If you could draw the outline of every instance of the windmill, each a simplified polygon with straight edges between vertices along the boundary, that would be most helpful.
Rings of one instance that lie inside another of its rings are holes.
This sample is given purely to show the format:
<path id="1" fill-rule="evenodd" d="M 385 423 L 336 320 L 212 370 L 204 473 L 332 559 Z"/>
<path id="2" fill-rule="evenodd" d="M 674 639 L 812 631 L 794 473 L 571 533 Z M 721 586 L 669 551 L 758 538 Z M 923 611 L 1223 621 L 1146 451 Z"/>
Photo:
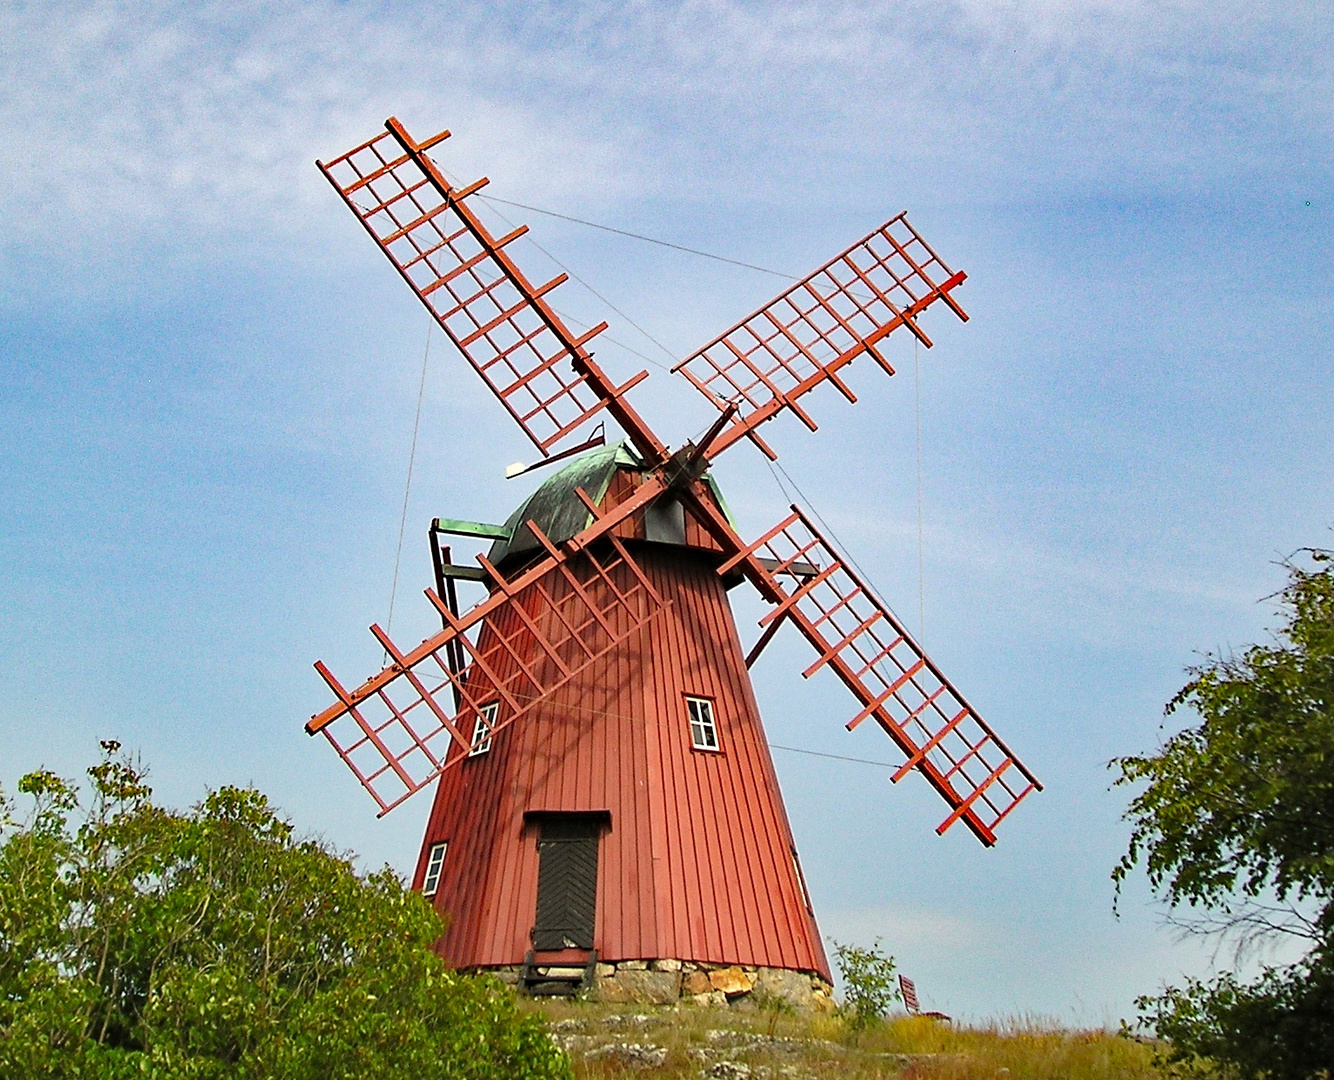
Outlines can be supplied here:
<path id="1" fill-rule="evenodd" d="M 863 356 L 893 375 L 879 344 L 899 328 L 931 347 L 918 318 L 937 302 L 967 320 L 952 293 L 962 282 L 900 214 L 674 367 L 719 411 L 704 437 L 672 450 L 657 437 L 627 399 L 646 371 L 617 385 L 588 349 L 607 323 L 575 335 L 547 301 L 565 275 L 534 286 L 507 252 L 526 226 L 495 238 L 469 202 L 488 180 L 454 187 L 428 154 L 449 132 L 418 142 L 392 117 L 378 136 L 319 167 L 434 318 L 548 463 L 568 458 L 503 525 L 436 519 L 431 531 L 437 585 L 425 593 L 442 618 L 442 630 L 406 651 L 372 625 L 390 665 L 352 690 L 316 662 L 336 701 L 306 725 L 325 736 L 385 813 L 430 783 L 438 784 L 413 885 L 451 917 L 440 951 L 458 968 L 511 971 L 536 993 L 570 989 L 599 972 L 603 993 L 666 999 L 683 992 L 740 993 L 767 978 L 783 992 L 804 978 L 818 991 L 831 980 L 748 673 L 779 627 L 789 623 L 815 647 L 807 678 L 827 666 L 857 702 L 848 729 L 873 720 L 905 756 L 892 780 L 918 772 L 948 804 L 939 833 L 960 822 L 988 847 L 1000 822 L 1039 784 L 798 506 L 756 540 L 739 536 L 709 469 L 721 452 L 745 439 L 773 460 L 762 425 L 787 412 L 815 431 L 805 398 L 826 383 L 855 403 L 843 369 Z M 746 581 L 771 605 L 755 645 L 744 653 L 726 593 Z M 492 541 L 475 566 L 455 565 L 441 539 L 452 534 Z M 460 612 L 455 589 L 459 580 L 484 584 L 486 597 Z M 608 417 L 625 435 L 619 443 L 580 434 Z"/>

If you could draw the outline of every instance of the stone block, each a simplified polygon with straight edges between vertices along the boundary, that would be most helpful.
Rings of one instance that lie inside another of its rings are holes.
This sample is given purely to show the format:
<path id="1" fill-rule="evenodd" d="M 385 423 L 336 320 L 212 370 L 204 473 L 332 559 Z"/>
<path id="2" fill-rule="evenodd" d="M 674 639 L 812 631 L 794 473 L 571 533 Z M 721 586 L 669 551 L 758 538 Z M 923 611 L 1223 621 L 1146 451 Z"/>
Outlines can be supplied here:
<path id="1" fill-rule="evenodd" d="M 598 962 L 595 966 L 595 976 L 598 978 L 608 978 L 615 974 L 616 968 L 614 964 Z"/>
<path id="2" fill-rule="evenodd" d="M 729 995 L 746 993 L 750 992 L 754 984 L 752 978 L 745 973 L 738 965 L 714 971 L 709 974 L 710 983 L 713 988 Z"/>
<path id="3" fill-rule="evenodd" d="M 595 990 L 597 1000 L 608 1003 L 629 1004 L 669 1004 L 679 1000 L 681 980 L 679 972 L 659 972 L 640 969 L 626 969 L 622 963 L 613 977 L 597 979 Z"/>
<path id="4" fill-rule="evenodd" d="M 642 960 L 624 960 L 618 962 L 617 966 L 619 970 L 646 970 L 648 967 L 648 961 Z"/>
<path id="5" fill-rule="evenodd" d="M 586 968 L 582 966 L 542 966 L 537 968 L 539 974 L 551 979 L 567 980 L 574 979 L 582 979 Z"/>
<path id="6" fill-rule="evenodd" d="M 682 962 L 677 959 L 664 958 L 652 961 L 651 967 L 653 971 L 674 972 L 682 971 Z"/>
<path id="7" fill-rule="evenodd" d="M 708 974 L 699 970 L 688 973 L 684 978 L 682 984 L 682 993 L 692 995 L 708 994 L 713 990 Z"/>
<path id="8" fill-rule="evenodd" d="M 814 1006 L 814 995 L 812 990 L 810 977 L 805 973 L 791 970 L 767 968 L 759 971 L 756 977 L 755 989 L 758 993 L 785 1000 L 796 1008 L 804 1011 L 811 1010 Z"/>
<path id="9" fill-rule="evenodd" d="M 697 1006 L 708 1007 L 719 1007 L 726 1008 L 728 1004 L 727 996 L 721 991 L 710 991 L 702 993 L 690 995 L 686 1000 Z"/>

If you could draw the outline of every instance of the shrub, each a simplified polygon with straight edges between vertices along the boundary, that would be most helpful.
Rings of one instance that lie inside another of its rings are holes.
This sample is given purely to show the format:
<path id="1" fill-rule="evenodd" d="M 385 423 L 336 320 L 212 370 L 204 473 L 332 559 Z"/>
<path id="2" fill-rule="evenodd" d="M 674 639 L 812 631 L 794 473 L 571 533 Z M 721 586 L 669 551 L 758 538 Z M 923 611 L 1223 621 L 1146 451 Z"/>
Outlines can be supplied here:
<path id="1" fill-rule="evenodd" d="M 19 786 L 35 803 L 26 820 L 16 820 L 6 799 L 0 805 L 0 1077 L 160 1078 L 164 1080 L 397 1080 L 401 1077 L 470 1080 L 501 1076 L 538 1080 L 569 1076 L 569 1063 L 548 1041 L 538 1019 L 520 1015 L 511 993 L 492 980 L 458 975 L 430 950 L 445 928 L 439 916 L 388 869 L 364 875 L 322 843 L 297 839 L 259 791 L 224 786 L 186 813 L 155 806 L 142 770 L 105 742 L 103 761 L 90 769 L 92 806 L 81 809 L 75 786 L 47 771 L 29 773 Z"/>
<path id="2" fill-rule="evenodd" d="M 892 1004 L 899 996 L 895 983 L 894 974 L 896 965 L 893 957 L 885 955 L 881 949 L 881 939 L 877 938 L 870 948 L 834 942 L 836 962 L 844 984 L 844 1012 L 852 1032 L 858 1033 L 885 1015 Z"/>

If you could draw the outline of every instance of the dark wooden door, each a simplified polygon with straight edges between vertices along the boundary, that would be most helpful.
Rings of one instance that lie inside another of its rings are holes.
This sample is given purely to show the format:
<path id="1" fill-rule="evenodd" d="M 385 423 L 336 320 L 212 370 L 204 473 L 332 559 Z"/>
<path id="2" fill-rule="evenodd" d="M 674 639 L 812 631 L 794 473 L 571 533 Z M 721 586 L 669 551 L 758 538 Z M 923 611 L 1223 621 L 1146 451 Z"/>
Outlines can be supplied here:
<path id="1" fill-rule="evenodd" d="M 538 845 L 539 855 L 537 910 L 533 936 L 534 947 L 539 950 L 557 950 L 567 948 L 592 949 L 594 937 L 598 850 L 602 819 L 581 814 L 554 814 L 543 817 Z"/>

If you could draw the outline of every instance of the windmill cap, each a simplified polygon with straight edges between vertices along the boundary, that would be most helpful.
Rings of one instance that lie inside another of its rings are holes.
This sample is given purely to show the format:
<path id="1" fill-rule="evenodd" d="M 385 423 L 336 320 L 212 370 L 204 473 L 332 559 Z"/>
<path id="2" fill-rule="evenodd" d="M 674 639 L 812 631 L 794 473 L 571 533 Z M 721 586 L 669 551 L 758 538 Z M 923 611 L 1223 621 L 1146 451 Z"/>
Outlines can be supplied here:
<path id="1" fill-rule="evenodd" d="M 580 488 L 597 504 L 601 504 L 616 472 L 621 469 L 644 470 L 644 463 L 630 443 L 622 441 L 598 449 L 575 459 L 547 478 L 507 519 L 504 526 L 509 537 L 495 540 L 488 554 L 488 560 L 498 567 L 506 560 L 519 558 L 542 550 L 542 546 L 527 526 L 528 521 L 533 520 L 549 540 L 558 544 L 573 538 L 592 524 L 592 514 L 575 493 Z M 730 522 L 731 516 L 712 477 L 706 475 L 703 479 L 710 485 L 719 505 Z"/>

